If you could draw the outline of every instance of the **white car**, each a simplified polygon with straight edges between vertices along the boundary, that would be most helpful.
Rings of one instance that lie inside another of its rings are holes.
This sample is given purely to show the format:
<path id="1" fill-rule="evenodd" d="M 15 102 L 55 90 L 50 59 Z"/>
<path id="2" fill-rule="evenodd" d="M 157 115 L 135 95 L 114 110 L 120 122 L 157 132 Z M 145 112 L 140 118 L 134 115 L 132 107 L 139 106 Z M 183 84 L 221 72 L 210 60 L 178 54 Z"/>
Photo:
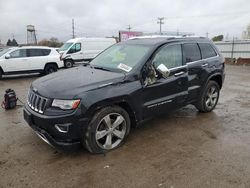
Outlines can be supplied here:
<path id="1" fill-rule="evenodd" d="M 48 74 L 54 72 L 55 72 L 60 68 L 64 66 L 63 61 L 60 60 L 60 54 L 54 48 L 35 46 L 26 46 L 24 47 L 16 47 L 12 48 L 4 49 L 0 51 L 0 78 L 4 75 L 14 74 L 31 73 L 37 72 L 39 73 Z"/>

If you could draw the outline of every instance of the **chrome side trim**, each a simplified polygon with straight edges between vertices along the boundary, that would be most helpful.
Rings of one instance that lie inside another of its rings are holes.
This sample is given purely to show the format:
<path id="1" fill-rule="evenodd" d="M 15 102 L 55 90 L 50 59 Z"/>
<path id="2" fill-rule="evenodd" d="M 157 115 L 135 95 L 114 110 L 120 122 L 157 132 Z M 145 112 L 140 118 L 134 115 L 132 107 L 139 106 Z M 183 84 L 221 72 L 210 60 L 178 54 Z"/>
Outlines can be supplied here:
<path id="1" fill-rule="evenodd" d="M 217 56 L 211 57 L 208 58 L 195 61 L 186 63 L 188 65 L 200 62 L 205 60 L 209 60 L 210 59 L 219 57 L 218 53 Z"/>
<path id="2" fill-rule="evenodd" d="M 186 68 L 187 66 L 188 65 L 183 65 L 181 66 L 168 69 L 171 71 L 182 68 Z"/>

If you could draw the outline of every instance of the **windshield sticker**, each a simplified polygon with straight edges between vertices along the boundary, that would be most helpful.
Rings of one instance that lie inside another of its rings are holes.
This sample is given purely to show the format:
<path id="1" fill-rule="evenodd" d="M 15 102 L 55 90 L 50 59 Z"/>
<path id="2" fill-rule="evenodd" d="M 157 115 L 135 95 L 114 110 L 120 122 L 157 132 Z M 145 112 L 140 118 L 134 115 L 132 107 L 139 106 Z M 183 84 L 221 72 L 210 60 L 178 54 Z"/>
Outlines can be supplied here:
<path id="1" fill-rule="evenodd" d="M 116 67 L 127 72 L 130 72 L 132 69 L 133 68 L 129 66 L 122 63 L 121 63 Z"/>
<path id="2" fill-rule="evenodd" d="M 126 54 L 125 53 L 117 52 L 114 57 L 113 56 L 112 62 L 118 62 L 126 60 L 125 59 Z"/>

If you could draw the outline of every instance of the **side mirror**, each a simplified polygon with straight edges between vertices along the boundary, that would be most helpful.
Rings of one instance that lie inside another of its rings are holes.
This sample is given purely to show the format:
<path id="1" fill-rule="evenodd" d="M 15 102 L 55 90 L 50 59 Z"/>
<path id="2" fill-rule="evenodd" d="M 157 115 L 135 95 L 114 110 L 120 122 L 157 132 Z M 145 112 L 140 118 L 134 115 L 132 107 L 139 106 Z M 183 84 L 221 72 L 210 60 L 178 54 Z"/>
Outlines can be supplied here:
<path id="1" fill-rule="evenodd" d="M 160 64 L 157 68 L 157 70 L 161 73 L 164 78 L 167 78 L 169 76 L 170 72 L 170 71 L 164 64 Z"/>
<path id="2" fill-rule="evenodd" d="M 5 57 L 5 59 L 10 59 L 10 55 L 8 53 Z"/>

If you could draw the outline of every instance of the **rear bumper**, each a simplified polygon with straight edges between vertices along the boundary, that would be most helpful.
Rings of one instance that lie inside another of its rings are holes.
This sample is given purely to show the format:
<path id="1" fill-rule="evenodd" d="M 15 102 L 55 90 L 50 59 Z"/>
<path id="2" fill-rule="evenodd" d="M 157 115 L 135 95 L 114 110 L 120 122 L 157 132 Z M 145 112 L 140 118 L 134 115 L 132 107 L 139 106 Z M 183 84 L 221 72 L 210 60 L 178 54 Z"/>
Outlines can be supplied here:
<path id="1" fill-rule="evenodd" d="M 65 151 L 72 151 L 76 150 L 81 147 L 81 143 L 82 137 L 84 133 L 85 128 L 88 122 L 88 119 L 83 118 L 79 118 L 79 117 L 76 113 L 64 115 L 56 116 L 47 116 L 39 114 L 30 109 L 28 106 L 25 106 L 23 112 L 24 118 L 29 125 L 43 141 L 44 141 L 57 149 Z M 63 124 L 61 123 L 69 123 L 70 125 L 68 128 L 67 132 L 63 132 L 58 130 L 55 125 L 59 124 Z"/>

